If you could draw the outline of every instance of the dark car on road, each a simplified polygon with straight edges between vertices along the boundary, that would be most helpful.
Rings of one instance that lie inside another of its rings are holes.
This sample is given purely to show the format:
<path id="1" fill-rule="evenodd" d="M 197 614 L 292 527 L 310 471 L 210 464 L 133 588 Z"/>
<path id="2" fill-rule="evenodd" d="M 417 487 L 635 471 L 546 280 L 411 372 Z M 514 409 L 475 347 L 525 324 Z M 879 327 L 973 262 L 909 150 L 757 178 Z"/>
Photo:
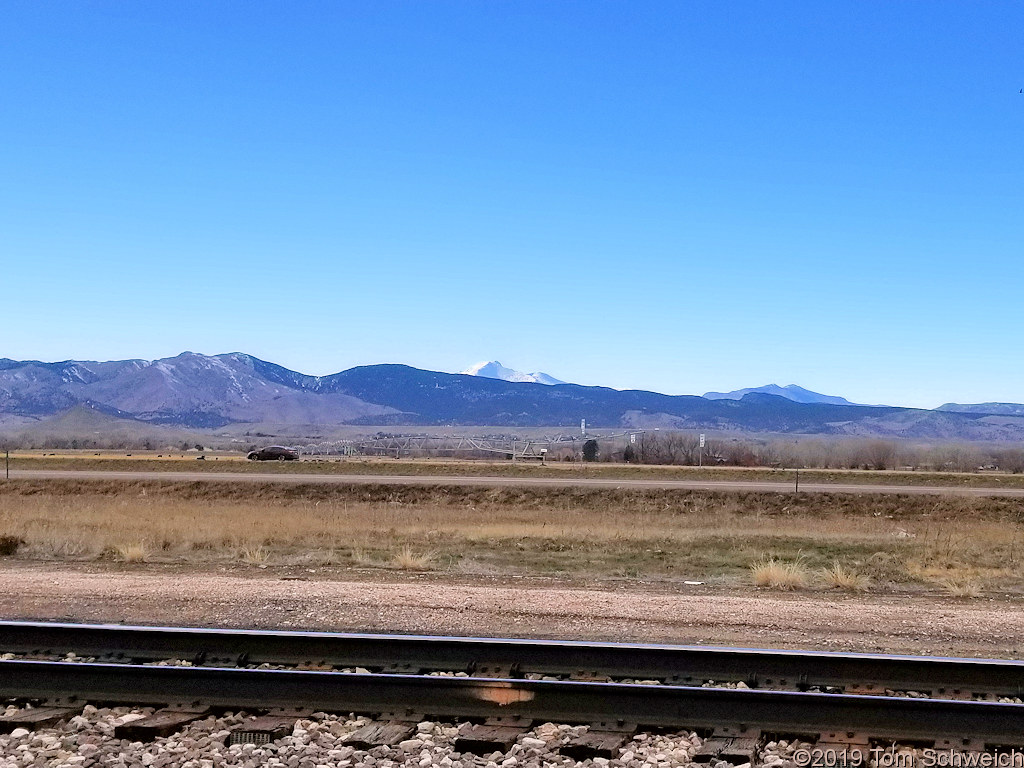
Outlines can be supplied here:
<path id="1" fill-rule="evenodd" d="M 281 446 L 269 446 L 261 449 L 250 452 L 247 456 L 248 460 L 262 461 L 279 460 L 277 461 L 297 460 L 299 457 L 295 451 Z"/>

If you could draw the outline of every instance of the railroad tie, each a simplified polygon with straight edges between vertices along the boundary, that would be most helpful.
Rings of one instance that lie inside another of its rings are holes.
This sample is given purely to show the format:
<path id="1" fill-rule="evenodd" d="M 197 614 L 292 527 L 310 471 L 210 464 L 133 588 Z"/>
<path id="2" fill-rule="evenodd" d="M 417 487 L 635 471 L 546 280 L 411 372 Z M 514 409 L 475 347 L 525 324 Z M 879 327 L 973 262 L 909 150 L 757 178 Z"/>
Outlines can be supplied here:
<path id="1" fill-rule="evenodd" d="M 761 733 L 756 730 L 749 730 L 739 731 L 732 729 L 716 729 L 703 743 L 693 756 L 693 761 L 697 763 L 708 763 L 715 759 L 738 765 L 753 762 L 760 741 Z"/>
<path id="2" fill-rule="evenodd" d="M 389 664 L 380 669 L 383 674 L 394 674 L 415 675 L 421 673 L 421 668 L 408 663 L 402 663 L 398 664 Z"/>
<path id="3" fill-rule="evenodd" d="M 858 684 L 851 684 L 844 686 L 843 693 L 849 695 L 877 695 L 879 696 L 886 695 L 887 688 L 884 684 L 868 683 L 860 683 Z"/>
<path id="4" fill-rule="evenodd" d="M 854 731 L 827 731 L 819 733 L 816 739 L 812 737 L 801 737 L 802 741 L 813 743 L 812 754 L 818 756 L 818 761 L 827 760 L 838 768 L 845 766 L 862 766 L 867 765 L 872 743 L 867 734 Z"/>
<path id="5" fill-rule="evenodd" d="M 293 716 L 273 715 L 262 715 L 254 718 L 232 727 L 228 741 L 228 745 L 239 744 L 249 744 L 262 745 L 267 744 L 289 735 L 293 732 L 297 717 Z"/>
<path id="6" fill-rule="evenodd" d="M 209 709 L 194 710 L 165 708 L 157 711 L 150 715 L 115 726 L 115 738 L 144 742 L 171 735 L 185 726 L 211 714 Z"/>
<path id="7" fill-rule="evenodd" d="M 982 741 L 976 739 L 956 738 L 951 739 L 940 739 L 935 741 L 934 746 L 935 750 L 953 750 L 959 752 L 983 752 L 986 748 L 986 744 Z"/>
<path id="8" fill-rule="evenodd" d="M 982 756 L 984 752 L 995 753 L 1008 751 L 1011 755 L 1020 751 L 1019 746 L 1014 749 L 1014 745 L 987 744 L 983 741 L 975 739 L 954 738 L 950 739 L 939 739 L 934 742 L 934 748 L 937 754 L 945 753 L 952 764 L 958 759 L 952 755 L 959 755 L 960 765 L 982 765 Z M 1010 766 L 1019 765 L 1019 761 L 1015 763 L 1012 757 L 1006 764 Z"/>
<path id="9" fill-rule="evenodd" d="M 975 699 L 975 695 L 972 691 L 964 689 L 957 689 L 937 688 L 930 692 L 932 698 L 941 698 L 953 700 L 959 700 L 970 701 Z"/>
<path id="10" fill-rule="evenodd" d="M 622 722 L 601 722 L 592 724 L 588 730 L 573 737 L 564 745 L 558 749 L 560 753 L 579 762 L 588 759 L 598 757 L 610 759 L 618 756 L 618 750 L 636 733 L 636 725 Z"/>
<path id="11" fill-rule="evenodd" d="M 812 738 L 804 739 L 811 742 L 816 742 L 814 746 L 824 748 L 849 747 L 867 748 L 870 743 L 869 737 L 864 733 L 853 731 L 825 731 L 818 734 L 816 739 Z"/>
<path id="12" fill-rule="evenodd" d="M 506 753 L 522 734 L 528 731 L 532 725 L 532 721 L 514 718 L 489 718 L 482 724 L 464 724 L 460 729 L 454 745 L 454 750 L 458 752 L 469 752 L 474 754 L 485 755 L 496 751 Z"/>
<path id="13" fill-rule="evenodd" d="M 24 728 L 31 731 L 41 728 L 51 727 L 81 712 L 81 708 L 54 707 L 44 706 L 31 709 L 25 709 L 8 716 L 0 716 L 0 733 L 9 733 L 17 728 Z"/>
<path id="14" fill-rule="evenodd" d="M 380 746 L 394 746 L 410 738 L 417 731 L 418 717 L 416 720 L 406 719 L 397 720 L 381 719 L 372 721 L 358 729 L 344 739 L 344 744 L 362 750 L 366 750 Z"/>
<path id="15" fill-rule="evenodd" d="M 568 679 L 575 682 L 611 682 L 612 678 L 606 674 L 602 674 L 595 671 L 577 670 L 569 674 Z"/>
<path id="16" fill-rule="evenodd" d="M 473 663 L 471 666 L 470 676 L 475 677 L 502 679 L 513 679 L 522 677 L 520 672 L 519 665 L 515 663 L 509 664 L 485 664 Z"/>

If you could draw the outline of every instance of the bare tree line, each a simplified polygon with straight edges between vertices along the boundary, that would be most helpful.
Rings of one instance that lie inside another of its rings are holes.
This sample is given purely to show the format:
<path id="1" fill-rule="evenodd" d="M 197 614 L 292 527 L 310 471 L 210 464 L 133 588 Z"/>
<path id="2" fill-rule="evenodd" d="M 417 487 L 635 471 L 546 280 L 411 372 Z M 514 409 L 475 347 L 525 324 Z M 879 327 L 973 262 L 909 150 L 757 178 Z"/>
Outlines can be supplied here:
<path id="1" fill-rule="evenodd" d="M 1014 473 L 1024 472 L 1024 448 L 956 443 L 919 444 L 893 440 L 842 438 L 831 439 L 817 438 L 761 440 L 753 439 L 708 439 L 701 454 L 697 433 L 679 432 L 660 432 L 640 435 L 638 441 L 624 446 L 601 446 L 600 457 L 602 461 L 620 461 L 632 463 L 693 466 L 699 463 L 708 466 L 771 467 L 837 469 L 853 469 L 973 472 L 983 470 L 996 470 Z"/>
<path id="2" fill-rule="evenodd" d="M 983 470 L 1024 473 L 1024 447 L 967 443 L 927 443 L 871 438 L 709 438 L 701 450 L 697 432 L 659 431 L 636 435 L 635 442 L 597 438 L 596 461 L 657 465 L 763 467 L 974 472 Z M 162 450 L 181 451 L 195 447 L 194 441 L 168 441 L 164 438 L 100 435 L 90 438 L 52 435 L 29 437 L 23 434 L 0 439 L 0 447 L 26 450 Z M 583 440 L 573 446 L 553 446 L 547 457 L 549 461 L 582 461 Z M 406 457 L 453 457 L 451 453 L 440 454 L 427 450 L 418 450 Z M 469 452 L 459 454 L 457 458 L 494 459 L 493 453 Z M 235 444 L 226 449 L 249 450 L 257 446 L 239 446 Z"/>

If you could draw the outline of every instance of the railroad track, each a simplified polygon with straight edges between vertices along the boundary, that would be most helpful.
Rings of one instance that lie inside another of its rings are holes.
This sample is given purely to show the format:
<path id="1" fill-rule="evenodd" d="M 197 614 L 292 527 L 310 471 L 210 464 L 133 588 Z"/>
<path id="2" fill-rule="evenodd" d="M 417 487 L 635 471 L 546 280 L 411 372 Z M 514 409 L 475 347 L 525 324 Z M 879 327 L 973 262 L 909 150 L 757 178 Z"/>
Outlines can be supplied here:
<path id="1" fill-rule="evenodd" d="M 421 719 L 467 721 L 461 745 L 466 751 L 501 750 L 537 722 L 586 724 L 592 727 L 566 748 L 578 756 L 610 755 L 639 729 L 691 729 L 706 735 L 707 757 L 749 763 L 764 740 L 797 737 L 822 747 L 900 743 L 972 752 L 1024 746 L 1024 662 L 716 648 L 428 637 L 127 627 L 0 622 L 0 699 L 39 704 L 0 719 L 0 729 L 51 725 L 78 712 L 86 702 L 158 707 L 158 711 L 125 726 L 124 738 L 156 738 L 218 710 L 268 712 L 260 729 L 249 723 L 245 738 L 269 738 L 305 712 L 363 713 L 376 717 L 353 741 L 368 745 L 399 743 Z"/>

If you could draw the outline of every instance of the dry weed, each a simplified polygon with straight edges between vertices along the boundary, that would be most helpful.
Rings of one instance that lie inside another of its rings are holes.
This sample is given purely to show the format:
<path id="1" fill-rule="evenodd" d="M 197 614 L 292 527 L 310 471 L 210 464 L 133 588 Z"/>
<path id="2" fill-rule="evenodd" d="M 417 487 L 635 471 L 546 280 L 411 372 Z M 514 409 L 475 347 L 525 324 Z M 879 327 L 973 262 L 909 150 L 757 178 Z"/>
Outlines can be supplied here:
<path id="1" fill-rule="evenodd" d="M 424 553 L 416 553 L 410 546 L 405 546 L 390 559 L 390 565 L 401 570 L 425 570 L 429 568 L 435 557 L 433 553 L 428 552 Z"/>
<path id="2" fill-rule="evenodd" d="M 823 572 L 823 579 L 828 587 L 852 591 L 866 591 L 870 585 L 870 579 L 866 576 L 844 566 L 837 561 L 832 567 Z"/>
<path id="3" fill-rule="evenodd" d="M 344 560 L 338 550 L 332 548 L 324 551 L 314 551 L 308 554 L 308 563 L 321 566 L 333 566 L 339 564 Z"/>
<path id="4" fill-rule="evenodd" d="M 982 596 L 982 589 L 979 583 L 975 581 L 966 579 L 947 579 L 939 583 L 950 596 L 962 598 L 977 598 Z"/>
<path id="5" fill-rule="evenodd" d="M 149 557 L 149 551 L 145 542 L 120 543 L 113 547 L 113 553 L 116 559 L 128 563 L 146 562 Z"/>
<path id="6" fill-rule="evenodd" d="M 24 543 L 19 537 L 4 535 L 0 535 L 0 556 L 8 556 L 16 554 L 19 548 Z"/>
<path id="7" fill-rule="evenodd" d="M 101 556 L 104 550 L 92 540 L 57 534 L 58 535 L 43 535 L 30 539 L 26 545 L 20 548 L 18 552 L 23 552 L 28 556 L 43 559 L 72 560 L 92 560 Z"/>
<path id="8" fill-rule="evenodd" d="M 565 574 L 598 577 L 673 579 L 692 573 L 793 589 L 811 583 L 856 589 L 857 578 L 821 573 L 837 560 L 875 584 L 939 584 L 944 578 L 1010 587 L 1024 584 L 1020 561 L 1024 523 L 1019 518 L 1019 499 L 973 498 L 958 501 L 837 494 L 796 498 L 775 494 L 730 495 L 721 492 L 605 489 L 381 487 L 307 486 L 229 483 L 190 484 L 108 481 L 15 481 L 0 485 L 0 534 L 21 540 L 16 558 L 83 560 L 111 557 L 124 542 L 147 542 L 147 562 L 330 565 L 421 569 L 430 567 L 469 572 Z M 751 565 L 766 553 L 772 558 L 756 571 Z M 898 538 L 890 535 L 897 526 L 915 535 Z"/>
<path id="9" fill-rule="evenodd" d="M 377 562 L 367 550 L 361 547 L 357 547 L 351 550 L 351 559 L 353 564 L 365 567 L 373 566 L 378 564 Z"/>
<path id="10" fill-rule="evenodd" d="M 774 558 L 765 558 L 751 565 L 750 569 L 754 584 L 760 587 L 768 587 L 786 590 L 799 589 L 807 587 L 809 583 L 809 573 L 807 567 L 801 560 L 787 561 L 781 561 Z"/>
<path id="11" fill-rule="evenodd" d="M 243 547 L 239 553 L 239 558 L 245 563 L 251 565 L 263 565 L 268 562 L 270 555 L 268 550 L 263 546 L 251 546 Z"/>

